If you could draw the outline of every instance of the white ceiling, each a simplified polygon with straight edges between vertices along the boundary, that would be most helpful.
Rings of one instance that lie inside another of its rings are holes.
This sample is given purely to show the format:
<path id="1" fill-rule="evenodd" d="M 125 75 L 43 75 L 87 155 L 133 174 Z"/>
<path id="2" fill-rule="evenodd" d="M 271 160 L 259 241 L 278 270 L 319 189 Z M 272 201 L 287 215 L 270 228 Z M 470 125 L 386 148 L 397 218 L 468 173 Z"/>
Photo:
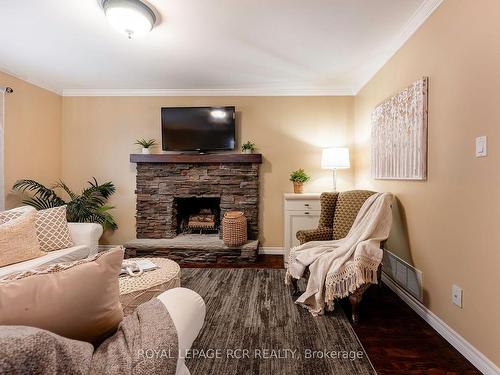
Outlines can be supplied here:
<path id="1" fill-rule="evenodd" d="M 0 0 L 0 70 L 66 95 L 126 95 L 132 93 L 143 95 L 193 94 L 278 95 L 347 95 L 356 93 L 407 39 L 439 4 L 442 0 L 149 0 L 161 18 L 152 32 L 147 35 L 130 40 L 109 26 L 97 0 Z"/>

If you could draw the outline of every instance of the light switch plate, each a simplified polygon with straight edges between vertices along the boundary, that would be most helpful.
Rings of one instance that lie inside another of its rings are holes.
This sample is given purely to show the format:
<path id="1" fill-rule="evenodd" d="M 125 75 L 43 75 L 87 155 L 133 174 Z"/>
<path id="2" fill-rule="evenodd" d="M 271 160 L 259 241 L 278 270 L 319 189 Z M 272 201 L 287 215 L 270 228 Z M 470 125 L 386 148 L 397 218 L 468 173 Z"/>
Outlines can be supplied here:
<path id="1" fill-rule="evenodd" d="M 452 302 L 456 305 L 461 308 L 463 307 L 462 302 L 462 298 L 463 292 L 462 288 L 456 285 L 452 285 Z"/>
<path id="2" fill-rule="evenodd" d="M 485 136 L 481 136 L 476 138 L 476 157 L 483 157 L 487 156 L 487 137 Z"/>

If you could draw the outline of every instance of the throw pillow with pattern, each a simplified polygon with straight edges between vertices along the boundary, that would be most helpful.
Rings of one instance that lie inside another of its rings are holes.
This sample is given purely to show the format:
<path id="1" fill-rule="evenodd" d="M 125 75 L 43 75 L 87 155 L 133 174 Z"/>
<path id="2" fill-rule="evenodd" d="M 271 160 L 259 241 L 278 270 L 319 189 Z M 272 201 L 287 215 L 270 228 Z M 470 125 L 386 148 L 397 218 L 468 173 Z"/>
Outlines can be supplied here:
<path id="1" fill-rule="evenodd" d="M 73 242 L 70 233 L 66 217 L 66 206 L 61 206 L 38 211 L 36 212 L 35 221 L 36 234 L 40 245 L 40 250 L 46 252 L 68 248 L 73 246 Z M 0 225 L 17 218 L 21 216 L 23 212 L 23 206 L 21 208 L 0 212 Z"/>
<path id="2" fill-rule="evenodd" d="M 66 206 L 61 206 L 53 208 L 37 211 L 35 225 L 38 241 L 39 241 L 41 250 L 46 252 L 68 248 L 73 246 L 73 242 L 70 233 L 66 216 Z"/>

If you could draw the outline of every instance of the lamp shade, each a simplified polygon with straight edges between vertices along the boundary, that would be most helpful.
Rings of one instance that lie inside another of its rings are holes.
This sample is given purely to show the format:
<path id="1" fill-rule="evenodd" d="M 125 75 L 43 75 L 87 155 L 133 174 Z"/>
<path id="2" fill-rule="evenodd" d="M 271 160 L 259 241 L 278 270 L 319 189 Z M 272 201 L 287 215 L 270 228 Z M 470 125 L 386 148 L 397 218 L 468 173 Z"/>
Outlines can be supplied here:
<path id="1" fill-rule="evenodd" d="M 324 169 L 345 169 L 350 168 L 349 149 L 346 147 L 338 147 L 332 148 L 323 149 L 322 154 L 321 167 Z"/>

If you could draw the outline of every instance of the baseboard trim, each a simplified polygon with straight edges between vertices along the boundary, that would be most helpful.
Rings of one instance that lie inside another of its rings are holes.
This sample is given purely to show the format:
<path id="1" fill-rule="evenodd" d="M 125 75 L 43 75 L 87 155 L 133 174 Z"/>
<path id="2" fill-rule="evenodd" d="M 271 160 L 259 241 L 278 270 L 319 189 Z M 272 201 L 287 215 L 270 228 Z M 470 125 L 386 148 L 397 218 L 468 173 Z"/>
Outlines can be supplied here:
<path id="1" fill-rule="evenodd" d="M 259 254 L 268 255 L 283 255 L 283 248 L 281 247 L 260 247 L 259 250 Z"/>
<path id="2" fill-rule="evenodd" d="M 498 367 L 464 338 L 450 327 L 436 315 L 432 312 L 419 301 L 407 292 L 387 275 L 382 272 L 382 281 L 393 291 L 411 308 L 426 322 L 467 359 L 480 371 L 486 375 L 500 375 L 500 368 Z"/>

